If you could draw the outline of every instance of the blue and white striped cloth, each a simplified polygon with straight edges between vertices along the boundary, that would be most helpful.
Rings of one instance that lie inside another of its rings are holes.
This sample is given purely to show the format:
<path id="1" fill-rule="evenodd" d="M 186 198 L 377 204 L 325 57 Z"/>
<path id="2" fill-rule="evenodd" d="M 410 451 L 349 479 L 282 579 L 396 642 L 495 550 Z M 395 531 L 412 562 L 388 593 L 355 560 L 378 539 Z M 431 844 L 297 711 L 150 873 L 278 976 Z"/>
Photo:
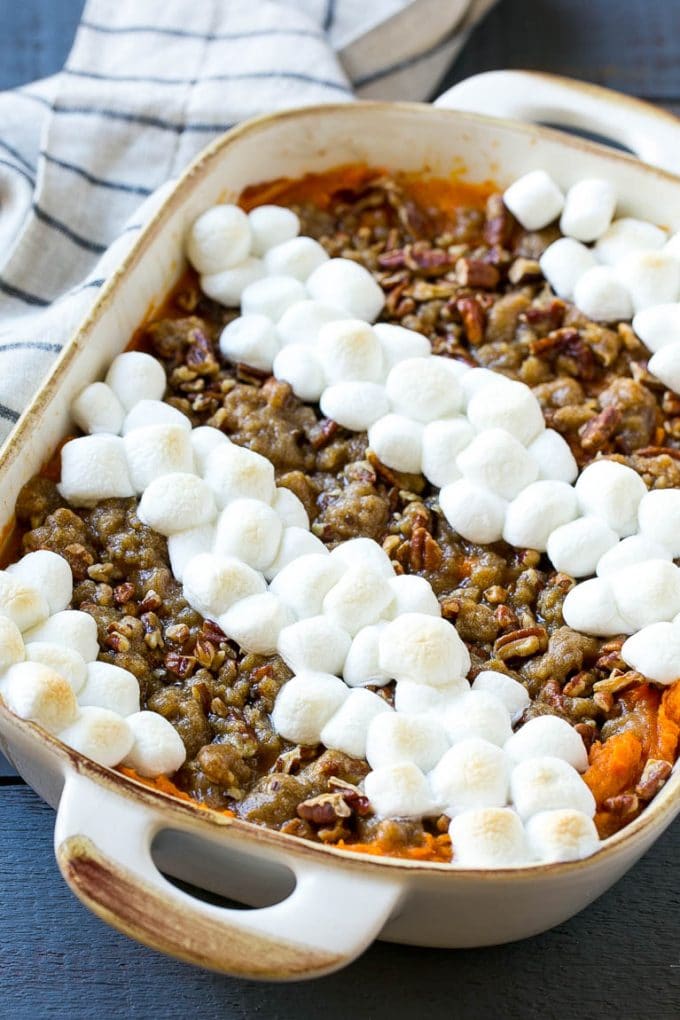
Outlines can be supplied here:
<path id="1" fill-rule="evenodd" d="M 66 67 L 57 76 L 0 94 L 0 440 L 6 437 L 62 346 L 82 318 L 97 291 L 133 241 L 138 230 L 165 192 L 164 188 L 208 142 L 240 120 L 267 111 L 298 105 L 352 100 L 355 96 L 392 99 L 427 99 L 474 25 L 495 0 L 200 0 L 88 0 Z"/>

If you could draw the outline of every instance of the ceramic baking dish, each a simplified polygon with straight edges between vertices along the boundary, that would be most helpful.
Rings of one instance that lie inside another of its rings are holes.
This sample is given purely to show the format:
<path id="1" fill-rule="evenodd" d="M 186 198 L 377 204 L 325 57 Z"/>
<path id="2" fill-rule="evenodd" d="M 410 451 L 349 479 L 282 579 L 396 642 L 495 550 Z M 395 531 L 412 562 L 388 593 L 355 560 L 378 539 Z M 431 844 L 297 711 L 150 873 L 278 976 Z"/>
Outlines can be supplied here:
<path id="1" fill-rule="evenodd" d="M 641 856 L 680 811 L 679 770 L 640 817 L 585 861 L 504 871 L 463 871 L 442 865 L 374 858 L 306 842 L 174 800 L 87 760 L 31 724 L 20 721 L 0 706 L 0 745 L 27 782 L 57 810 L 55 849 L 61 872 L 77 896 L 99 916 L 141 942 L 193 963 L 242 976 L 283 980 L 318 976 L 348 964 L 375 938 L 425 946 L 460 947 L 501 943 L 538 933 L 574 915 L 609 887 Z M 210 146 L 180 180 L 98 300 L 4 448 L 0 468 L 0 527 L 9 528 L 19 488 L 40 468 L 69 429 L 69 406 L 76 392 L 103 372 L 153 306 L 159 304 L 183 268 L 182 243 L 187 227 L 200 212 L 218 200 L 234 200 L 245 186 L 276 177 L 293 177 L 353 161 L 444 176 L 456 171 L 474 182 L 492 178 L 502 186 L 531 168 L 544 167 L 564 185 L 590 174 L 610 178 L 623 198 L 620 211 L 680 229 L 680 178 L 592 144 L 538 127 L 441 108 L 447 105 L 484 106 L 553 122 L 567 120 L 603 134 L 622 124 L 618 139 L 658 163 L 680 165 L 680 131 L 674 119 L 632 100 L 560 80 L 514 73 L 472 79 L 442 98 L 440 107 L 373 103 L 309 108 L 254 120 L 234 130 Z M 255 907 L 246 911 L 210 904 L 177 887 L 163 875 L 170 875 Z"/>

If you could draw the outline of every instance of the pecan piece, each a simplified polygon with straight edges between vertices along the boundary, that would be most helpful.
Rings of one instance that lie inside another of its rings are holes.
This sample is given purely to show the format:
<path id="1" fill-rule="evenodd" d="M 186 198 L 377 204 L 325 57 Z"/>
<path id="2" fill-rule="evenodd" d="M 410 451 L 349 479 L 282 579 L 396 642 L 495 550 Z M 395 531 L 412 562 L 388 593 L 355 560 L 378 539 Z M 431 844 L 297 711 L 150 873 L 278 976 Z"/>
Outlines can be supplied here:
<path id="1" fill-rule="evenodd" d="M 513 229 L 513 218 L 505 206 L 501 194 L 493 194 L 487 200 L 485 213 L 486 219 L 483 232 L 485 241 L 490 245 L 506 245 L 511 237 Z"/>
<path id="2" fill-rule="evenodd" d="M 541 651 L 546 651 L 548 644 L 548 635 L 543 627 L 537 626 L 533 627 L 525 627 L 500 636 L 495 642 L 494 651 L 497 657 L 504 661 L 511 658 L 527 658 Z"/>
<path id="3" fill-rule="evenodd" d="M 341 793 L 348 806 L 358 815 L 365 816 L 372 812 L 370 802 L 358 787 L 338 777 L 332 776 L 329 779 L 329 786 L 336 792 Z"/>
<path id="4" fill-rule="evenodd" d="M 425 528 L 416 526 L 413 530 L 410 542 L 410 553 L 409 558 L 412 571 L 418 571 L 424 569 L 428 571 L 436 570 L 442 561 L 442 550 L 435 540 Z"/>
<path id="5" fill-rule="evenodd" d="M 342 793 L 324 793 L 300 803 L 296 809 L 298 816 L 316 825 L 329 825 L 343 818 L 351 817 L 352 811 Z"/>
<path id="6" fill-rule="evenodd" d="M 579 428 L 578 432 L 583 450 L 589 453 L 593 453 L 602 450 L 617 430 L 621 423 L 622 417 L 621 411 L 616 407 L 610 405 Z"/>
<path id="7" fill-rule="evenodd" d="M 518 285 L 541 278 L 541 270 L 539 262 L 533 259 L 522 257 L 518 257 L 512 263 L 508 271 L 508 279 L 513 285 Z"/>
<path id="8" fill-rule="evenodd" d="M 130 582 L 125 582 L 116 586 L 113 590 L 114 601 L 118 604 L 123 605 L 129 602 L 134 598 L 135 592 L 134 585 Z"/>
<path id="9" fill-rule="evenodd" d="M 162 600 L 155 590 L 150 589 L 145 595 L 139 605 L 139 609 L 140 613 L 144 613 L 158 610 L 162 604 Z"/>
<path id="10" fill-rule="evenodd" d="M 670 775 L 672 768 L 671 764 L 665 760 L 649 758 L 646 762 L 640 779 L 635 789 L 635 794 L 642 800 L 648 801 L 652 799 L 664 785 Z"/>
<path id="11" fill-rule="evenodd" d="M 641 684 L 645 682 L 643 675 L 633 669 L 622 673 L 615 669 L 610 676 L 595 683 L 593 687 L 594 692 L 598 694 L 602 693 L 613 694 L 618 692 L 634 684 Z"/>
<path id="12" fill-rule="evenodd" d="M 165 666 L 167 670 L 181 679 L 186 679 L 193 673 L 196 666 L 196 659 L 192 656 L 183 655 L 178 652 L 169 652 L 165 658 Z"/>
<path id="13" fill-rule="evenodd" d="M 467 341 L 471 346 L 478 346 L 483 342 L 485 333 L 485 314 L 479 302 L 473 297 L 462 297 L 456 301 L 455 307 L 460 314 Z"/>
<path id="14" fill-rule="evenodd" d="M 461 286 L 491 290 L 495 289 L 500 279 L 500 275 L 496 267 L 480 259 L 462 257 L 456 262 L 455 269 L 456 280 Z"/>
<path id="15" fill-rule="evenodd" d="M 621 818 L 626 818 L 636 813 L 639 808 L 639 800 L 636 794 L 623 793 L 606 799 L 603 804 L 605 810 Z"/>

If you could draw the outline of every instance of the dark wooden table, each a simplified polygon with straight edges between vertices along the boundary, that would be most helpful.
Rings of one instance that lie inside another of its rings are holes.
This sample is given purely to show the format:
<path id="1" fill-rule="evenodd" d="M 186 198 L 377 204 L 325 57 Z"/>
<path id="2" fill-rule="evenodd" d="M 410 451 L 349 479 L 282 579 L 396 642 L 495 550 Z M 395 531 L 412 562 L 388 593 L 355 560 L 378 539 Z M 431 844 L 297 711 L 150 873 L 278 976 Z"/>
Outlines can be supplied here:
<path id="1" fill-rule="evenodd" d="M 362 1020 L 444 1015 L 454 1020 L 592 1020 L 602 1018 L 677 1020 L 680 1016 L 680 824 L 676 824 L 629 875 L 585 913 L 547 934 L 512 946 L 471 951 L 446 952 L 376 944 L 358 962 L 340 974 L 311 983 L 280 986 L 247 983 L 213 975 L 173 961 L 133 943 L 104 925 L 77 902 L 59 876 L 52 852 L 53 813 L 0 760 L 0 1017 L 32 1020 L 124 1017 L 165 1020 L 198 1015 L 202 1020 L 264 1017 L 273 1020 L 358 1017 Z M 544 69 L 608 85 L 647 98 L 680 113 L 680 0 L 504 0 L 477 31 L 447 76 L 446 85 L 478 71 L 504 67 Z M 69 50 L 83 0 L 0 0 L 0 88 L 14 85 L 57 72 Z"/>

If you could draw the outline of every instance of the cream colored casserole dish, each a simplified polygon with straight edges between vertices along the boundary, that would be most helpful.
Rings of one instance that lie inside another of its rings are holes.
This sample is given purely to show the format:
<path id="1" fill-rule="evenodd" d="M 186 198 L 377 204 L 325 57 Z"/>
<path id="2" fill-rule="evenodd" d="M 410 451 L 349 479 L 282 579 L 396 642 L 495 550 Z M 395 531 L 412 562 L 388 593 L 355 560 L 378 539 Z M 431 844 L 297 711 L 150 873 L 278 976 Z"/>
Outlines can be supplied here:
<path id="1" fill-rule="evenodd" d="M 680 811 L 680 777 L 677 771 L 643 814 L 586 860 L 514 870 L 467 871 L 438 864 L 369 857 L 304 841 L 183 803 L 92 763 L 31 724 L 20 721 L 0 705 L 0 745 L 25 780 L 56 810 L 55 848 L 60 870 L 77 896 L 102 918 L 141 942 L 185 960 L 239 976 L 287 980 L 323 975 L 351 962 L 375 937 L 417 945 L 455 948 L 502 943 L 536 934 L 571 917 L 603 892 L 634 864 Z M 191 221 L 216 201 L 234 201 L 246 186 L 277 177 L 295 177 L 352 162 L 445 176 L 455 172 L 474 182 L 492 178 L 502 187 L 531 169 L 543 168 L 567 185 L 585 176 L 608 177 L 622 197 L 621 212 L 680 229 L 680 178 L 630 157 L 542 128 L 446 108 L 502 110 L 518 117 L 575 125 L 616 138 L 656 166 L 680 167 L 680 128 L 675 119 L 634 100 L 563 80 L 517 72 L 499 72 L 471 79 L 442 96 L 435 106 L 372 103 L 308 108 L 250 121 L 211 145 L 180 180 L 108 284 L 4 448 L 0 468 L 1 527 L 10 528 L 19 488 L 41 467 L 70 428 L 69 407 L 77 392 L 102 373 L 152 307 L 159 305 L 184 268 L 183 241 Z M 256 909 L 240 910 L 210 905 L 177 888 L 158 870 L 219 894 L 234 897 Z"/>

